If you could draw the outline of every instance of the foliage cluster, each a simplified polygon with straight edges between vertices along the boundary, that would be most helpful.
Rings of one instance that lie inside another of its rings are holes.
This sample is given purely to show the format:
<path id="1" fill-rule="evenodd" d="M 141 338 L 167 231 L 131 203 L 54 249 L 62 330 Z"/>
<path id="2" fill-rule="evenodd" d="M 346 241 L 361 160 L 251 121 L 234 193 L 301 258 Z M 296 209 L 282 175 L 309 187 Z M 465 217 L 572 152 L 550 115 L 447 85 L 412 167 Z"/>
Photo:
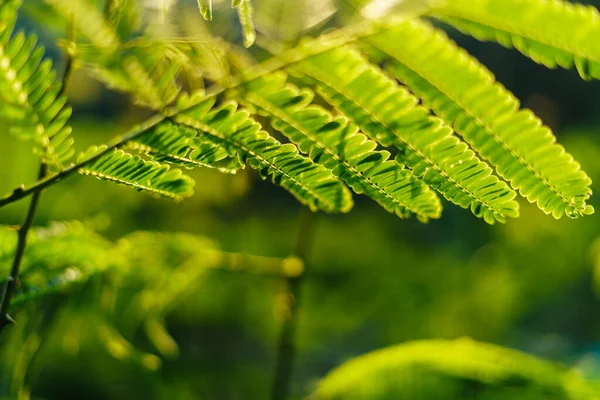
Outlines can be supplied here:
<path id="1" fill-rule="evenodd" d="M 441 197 L 491 224 L 519 216 L 517 194 L 555 218 L 592 215 L 590 178 L 544 124 L 495 79 L 490 71 L 449 38 L 438 25 L 444 23 L 480 40 L 499 42 L 550 68 L 575 68 L 584 80 L 600 78 L 600 50 L 593 40 L 600 28 L 600 14 L 596 9 L 559 0 L 408 2 L 348 2 L 349 23 L 324 9 L 322 19 L 299 30 L 321 25 L 332 29 L 318 36 L 277 40 L 261 36 L 260 26 L 269 26 L 255 9 L 251 0 L 234 0 L 231 5 L 238 16 L 244 47 L 204 31 L 199 41 L 161 34 L 145 23 L 134 0 L 108 0 L 101 11 L 95 1 L 46 0 L 47 12 L 66 29 L 64 78 L 60 80 L 35 36 L 13 31 L 22 1 L 6 0 L 0 4 L 0 113 L 15 137 L 29 141 L 41 164 L 39 179 L 31 185 L 19 187 L 0 200 L 1 207 L 31 195 L 32 203 L 26 223 L 16 233 L 9 227 L 0 232 L 0 262 L 14 261 L 2 304 L 2 325 L 10 320 L 6 313 L 20 271 L 20 286 L 12 302 L 13 308 L 78 286 L 88 291 L 98 275 L 119 283 L 134 275 L 137 287 L 129 287 L 131 307 L 119 307 L 110 294 L 100 295 L 100 303 L 132 333 L 142 324 L 155 348 L 164 355 L 175 354 L 177 346 L 163 326 L 162 315 L 205 269 L 219 267 L 247 256 L 223 253 L 205 239 L 180 235 L 159 237 L 150 233 L 138 233 L 113 244 L 75 223 L 32 231 L 27 252 L 24 248 L 41 191 L 76 173 L 123 185 L 177 202 L 193 195 L 196 183 L 188 174 L 193 168 L 210 168 L 230 175 L 248 167 L 287 191 L 313 212 L 346 213 L 353 207 L 353 193 L 367 195 L 387 211 L 403 219 L 413 215 L 423 222 L 441 217 Z M 567 373 L 523 356 L 523 363 L 513 362 L 522 355 L 475 344 L 428 342 L 405 346 L 359 360 L 326 378 L 315 394 L 317 399 L 388 398 L 415 393 L 432 398 L 439 395 L 434 386 L 394 379 L 406 370 L 425 373 L 429 382 L 439 382 L 447 399 L 459 398 L 467 391 L 481 399 L 548 394 L 563 399 L 594 399 L 593 391 L 579 378 L 562 378 Z M 77 151 L 70 124 L 71 112 L 64 90 L 74 69 L 83 68 L 109 88 L 129 94 L 136 104 L 152 110 L 155 115 L 108 142 Z M 106 341 L 108 351 L 117 358 L 134 356 L 151 369 L 160 361 L 132 347 L 110 323 L 99 321 L 99 333 Z M 302 259 L 264 260 L 291 283 L 303 269 Z M 479 357 L 512 360 L 503 371 L 469 363 Z M 197 0 L 201 15 L 208 21 L 214 18 L 211 0 Z M 13 383 L 20 388 L 25 379 L 24 370 L 14 370 Z M 449 365 L 426 355 L 448 353 Z M 368 18 L 383 11 L 393 15 L 385 20 Z M 39 338 L 21 346 L 39 347 Z M 164 271 L 164 265 L 180 267 Z M 74 338 L 68 346 L 80 346 Z M 451 356 L 458 351 L 465 359 Z"/>

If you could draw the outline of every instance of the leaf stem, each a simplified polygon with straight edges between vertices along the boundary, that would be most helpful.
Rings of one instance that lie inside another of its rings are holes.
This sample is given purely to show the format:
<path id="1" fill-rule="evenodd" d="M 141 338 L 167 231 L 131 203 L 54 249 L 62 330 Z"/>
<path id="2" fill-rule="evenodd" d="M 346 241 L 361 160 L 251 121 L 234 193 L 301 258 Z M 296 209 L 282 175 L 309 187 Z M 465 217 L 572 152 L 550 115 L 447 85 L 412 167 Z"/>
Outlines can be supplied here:
<path id="1" fill-rule="evenodd" d="M 18 239 L 16 252 L 8 279 L 5 288 L 0 307 L 0 335 L 6 326 L 14 322 L 12 318 L 8 315 L 8 309 L 10 304 L 10 300 L 15 292 L 21 263 L 24 253 L 26 245 L 28 233 L 33 223 L 41 195 L 41 191 L 38 191 L 33 194 L 24 223 L 18 230 Z M 38 175 L 38 179 L 43 179 L 47 172 L 47 164 L 41 163 Z"/>
<path id="2" fill-rule="evenodd" d="M 26 246 L 28 234 L 33 224 L 42 193 L 41 189 L 33 192 L 24 223 L 18 230 L 17 246 L 9 277 L 8 277 L 0 305 L 0 336 L 6 326 L 15 322 L 8 313 L 12 296 L 16 291 L 20 269 Z M 63 77 L 61 87 L 58 96 L 63 96 L 73 74 L 74 54 L 72 50 L 72 45 L 75 41 L 74 17 L 67 24 L 67 34 L 68 44 L 65 50 L 65 64 Z M 48 173 L 48 165 L 41 161 L 37 181 L 44 180 Z"/>
<path id="3" fill-rule="evenodd" d="M 288 276 L 285 281 L 286 287 L 286 295 L 289 301 L 288 309 L 281 330 L 277 350 L 277 355 L 274 380 L 271 395 L 271 400 L 288 400 L 292 381 L 294 363 L 296 356 L 296 334 L 298 323 L 298 314 L 300 305 L 302 284 L 306 275 L 306 266 L 303 274 L 296 276 Z M 315 229 L 315 214 L 307 208 L 303 206 L 300 217 L 299 229 L 293 254 L 301 260 L 305 261 L 309 253 L 313 240 Z"/>

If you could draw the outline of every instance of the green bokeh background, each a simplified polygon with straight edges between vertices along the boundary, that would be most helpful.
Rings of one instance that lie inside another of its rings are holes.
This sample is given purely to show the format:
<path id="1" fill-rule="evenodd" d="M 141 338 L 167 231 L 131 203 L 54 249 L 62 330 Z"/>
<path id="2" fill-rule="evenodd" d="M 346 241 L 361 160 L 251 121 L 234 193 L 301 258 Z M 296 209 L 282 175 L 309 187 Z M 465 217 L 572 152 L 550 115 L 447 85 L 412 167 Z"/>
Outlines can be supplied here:
<path id="1" fill-rule="evenodd" d="M 308 270 L 302 292 L 293 393 L 298 400 L 310 392 L 319 378 L 343 361 L 367 351 L 416 339 L 469 337 L 522 350 L 581 369 L 591 377 L 600 378 L 600 320 L 598 316 L 600 288 L 600 231 L 598 214 L 578 220 L 555 220 L 522 201 L 521 218 L 491 227 L 464 210 L 445 204 L 442 220 L 421 224 L 415 220 L 399 220 L 366 198 L 355 196 L 356 207 L 349 215 L 315 215 L 316 227 L 307 263 Z M 267 399 L 273 377 L 277 337 L 282 320 L 283 279 L 250 273 L 210 271 L 166 314 L 166 326 L 180 348 L 179 357 L 163 357 L 160 368 L 150 368 L 141 361 L 118 359 L 91 333 L 78 352 L 70 352 L 62 339 L 71 329 L 94 328 L 95 321 L 83 302 L 59 303 L 80 317 L 66 320 L 44 347 L 31 398 L 64 399 Z M 134 231 L 149 230 L 190 233 L 213 238 L 225 251 L 284 258 L 293 252 L 301 207 L 289 194 L 247 170 L 232 176 L 209 170 L 195 170 L 196 196 L 182 203 L 172 203 L 86 177 L 75 176 L 45 191 L 36 223 L 43 226 L 53 221 L 91 220 L 103 236 L 113 242 Z M 594 193 L 600 180 L 600 82 L 583 82 L 575 71 L 547 70 L 518 54 L 493 44 L 484 44 L 451 32 L 457 41 L 490 68 L 504 85 L 554 129 L 560 141 L 592 177 Z M 74 108 L 73 126 L 77 149 L 106 141 L 147 117 L 149 112 L 131 105 L 127 96 L 111 93 L 78 70 L 68 91 Z M 18 142 L 6 133 L 0 136 L 0 193 L 34 180 L 38 164 L 27 143 Z M 39 34 L 58 61 L 60 52 L 50 44 L 55 33 L 30 16 L 22 19 L 20 25 Z M 0 224 L 20 224 L 26 211 L 26 200 L 0 209 Z M 59 315 L 47 301 L 25 309 L 16 316 L 26 320 L 42 312 Z M 2 393 L 8 396 L 14 360 L 2 359 Z M 146 353 L 156 353 L 141 333 L 134 332 L 128 339 Z M 592 197 L 591 204 L 600 210 L 597 198 Z"/>

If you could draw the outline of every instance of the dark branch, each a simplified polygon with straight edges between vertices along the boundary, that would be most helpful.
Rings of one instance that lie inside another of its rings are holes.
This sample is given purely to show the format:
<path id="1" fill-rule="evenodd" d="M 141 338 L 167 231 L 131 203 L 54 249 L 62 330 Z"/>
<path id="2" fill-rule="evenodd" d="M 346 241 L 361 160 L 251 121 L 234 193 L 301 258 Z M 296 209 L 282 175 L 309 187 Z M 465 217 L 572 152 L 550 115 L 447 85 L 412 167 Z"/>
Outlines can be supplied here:
<path id="1" fill-rule="evenodd" d="M 289 297 L 289 305 L 281 331 L 277 351 L 277 357 L 274 378 L 271 395 L 271 400 L 287 400 L 290 394 L 296 350 L 295 340 L 298 322 L 298 312 L 300 305 L 302 283 L 306 272 L 306 268 L 304 273 L 297 276 L 286 277 L 287 293 Z M 294 251 L 294 255 L 304 261 L 305 261 L 310 250 L 315 229 L 315 214 L 307 208 L 303 208 L 300 218 L 300 225 L 295 247 Z"/>
<path id="2" fill-rule="evenodd" d="M 15 322 L 8 313 L 10 305 L 11 299 L 17 289 L 20 270 L 21 265 L 27 243 L 28 234 L 33 224 L 42 193 L 41 189 L 33 193 L 24 223 L 18 230 L 18 235 L 17 246 L 10 273 L 5 288 L 0 305 L 0 336 L 6 326 Z M 71 50 L 70 45 L 75 42 L 75 38 L 74 21 L 70 21 L 67 30 L 67 36 L 69 44 L 65 52 L 65 65 L 61 88 L 60 87 L 59 96 L 64 95 L 73 72 L 74 55 Z M 43 180 L 48 175 L 48 165 L 41 161 L 37 181 Z"/>
<path id="3" fill-rule="evenodd" d="M 24 253 L 26 245 L 28 233 L 33 224 L 42 191 L 38 191 L 33 194 L 24 223 L 18 230 L 18 239 L 16 252 L 8 279 L 6 285 L 0 306 L 0 335 L 6 326 L 14 322 L 8 314 L 8 310 L 11 299 L 17 287 L 18 278 L 21 263 Z M 39 170 L 38 179 L 42 179 L 47 174 L 47 165 L 42 163 Z"/>

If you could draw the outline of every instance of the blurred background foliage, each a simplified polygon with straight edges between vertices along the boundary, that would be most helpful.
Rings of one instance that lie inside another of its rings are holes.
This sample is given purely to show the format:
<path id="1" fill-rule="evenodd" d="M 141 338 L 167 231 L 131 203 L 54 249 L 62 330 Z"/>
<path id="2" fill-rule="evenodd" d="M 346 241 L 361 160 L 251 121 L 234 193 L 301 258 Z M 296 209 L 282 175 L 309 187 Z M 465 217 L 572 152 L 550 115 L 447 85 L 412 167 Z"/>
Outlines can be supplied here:
<path id="1" fill-rule="evenodd" d="M 246 170 L 232 176 L 199 169 L 190 172 L 197 183 L 194 197 L 178 205 L 80 176 L 69 179 L 45 191 L 24 266 L 23 284 L 32 289 L 50 285 L 57 290 L 36 303 L 25 297 L 16 299 L 18 312 L 12 316 L 20 323 L 1 337 L 0 392 L 9 399 L 16 390 L 22 398 L 151 399 L 267 399 L 272 383 L 278 336 L 288 301 L 284 285 L 285 259 L 293 252 L 301 207 L 290 195 Z M 315 215 L 316 227 L 307 263 L 299 321 L 293 398 L 304 398 L 327 372 L 347 359 L 371 350 L 418 339 L 468 337 L 526 351 L 582 371 L 585 376 L 600 379 L 600 234 L 598 216 L 557 221 L 522 202 L 522 217 L 500 226 L 488 226 L 457 207 L 445 207 L 443 218 L 424 225 L 415 220 L 401 221 L 365 198 L 359 198 L 352 213 L 340 216 Z M 600 182 L 600 82 L 583 82 L 575 71 L 547 70 L 513 51 L 452 33 L 453 37 L 492 70 L 503 84 L 548 124 L 595 182 Z M 83 69 L 78 69 L 67 93 L 74 108 L 73 126 L 78 150 L 107 140 L 150 115 L 127 97 L 107 90 Z M 256 1 L 256 18 L 259 40 L 269 43 L 293 43 L 301 33 L 316 33 L 349 17 L 357 1 Z M 156 35 L 171 35 L 174 30 L 191 29 L 242 43 L 236 17 L 227 1 L 215 2 L 215 21 L 204 23 L 193 1 L 147 1 L 142 17 L 144 25 Z M 0 144 L 0 192 L 8 192 L 36 176 L 37 162 L 28 145 L 3 134 Z M 63 28 L 42 0 L 27 0 L 19 26 L 38 34 L 60 67 L 61 53 L 55 43 Z M 25 213 L 26 201 L 0 209 L 0 263 L 0 271 L 8 271 L 16 234 L 10 226 L 20 224 Z M 236 57 L 216 40 L 213 50 L 199 55 L 198 64 L 207 63 L 215 74 L 226 57 Z M 227 79 L 227 70 L 212 80 Z M 255 49 L 256 58 L 265 56 Z"/>

